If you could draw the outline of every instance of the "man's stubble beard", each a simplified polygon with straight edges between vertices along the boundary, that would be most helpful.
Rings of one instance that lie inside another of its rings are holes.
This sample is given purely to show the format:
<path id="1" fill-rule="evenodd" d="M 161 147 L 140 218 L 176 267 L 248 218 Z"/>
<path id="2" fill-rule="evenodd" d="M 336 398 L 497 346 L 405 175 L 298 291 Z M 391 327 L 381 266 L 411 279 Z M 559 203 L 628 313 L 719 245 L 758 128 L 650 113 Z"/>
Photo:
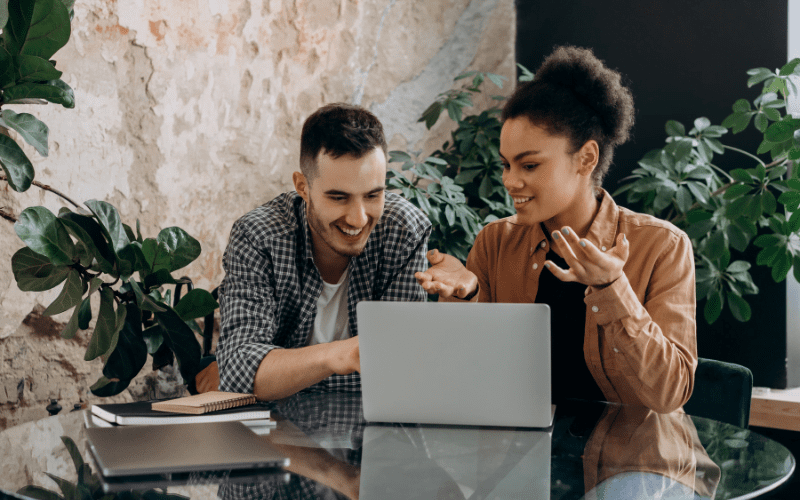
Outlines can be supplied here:
<path id="1" fill-rule="evenodd" d="M 329 238 L 335 238 L 334 232 L 339 231 L 333 223 L 327 228 L 326 228 L 316 214 L 313 204 L 309 198 L 307 205 L 307 217 L 312 231 L 316 233 L 325 243 L 328 247 L 338 254 L 349 258 L 356 257 L 362 253 L 367 243 L 354 250 L 350 251 L 342 249 Z M 372 225 L 369 222 L 364 229 L 365 230 Z"/>

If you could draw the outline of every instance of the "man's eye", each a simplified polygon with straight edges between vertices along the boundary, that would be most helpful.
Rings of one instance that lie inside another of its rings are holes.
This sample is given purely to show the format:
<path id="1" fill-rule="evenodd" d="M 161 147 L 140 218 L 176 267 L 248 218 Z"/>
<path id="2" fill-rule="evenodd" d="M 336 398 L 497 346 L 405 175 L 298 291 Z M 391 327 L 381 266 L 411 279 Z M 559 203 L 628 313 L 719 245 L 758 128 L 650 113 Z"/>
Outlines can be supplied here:
<path id="1" fill-rule="evenodd" d="M 341 196 L 331 196 L 330 199 L 334 201 L 341 201 L 345 200 L 345 198 Z"/>

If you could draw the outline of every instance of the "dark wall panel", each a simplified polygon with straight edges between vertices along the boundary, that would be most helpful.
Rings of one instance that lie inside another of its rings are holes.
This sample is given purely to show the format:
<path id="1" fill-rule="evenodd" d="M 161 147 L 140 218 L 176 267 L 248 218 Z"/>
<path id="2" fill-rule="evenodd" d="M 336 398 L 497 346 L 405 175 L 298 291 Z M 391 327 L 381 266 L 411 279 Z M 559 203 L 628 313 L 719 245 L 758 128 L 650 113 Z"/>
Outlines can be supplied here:
<path id="1" fill-rule="evenodd" d="M 787 1 L 707 0 L 702 2 L 686 0 L 651 2 L 628 0 L 571 0 L 558 2 L 518 0 L 517 61 L 534 71 L 556 45 L 568 44 L 593 48 L 597 56 L 622 73 L 633 92 L 637 111 L 633 140 L 617 149 L 614 163 L 603 186 L 612 193 L 645 153 L 664 144 L 664 123 L 671 118 L 680 121 L 689 129 L 694 118 L 705 116 L 718 125 L 731 111 L 731 105 L 739 98 L 754 99 L 761 88 L 747 89 L 747 69 L 764 66 L 774 68 L 782 66 L 787 60 Z M 755 314 L 749 323 L 741 324 L 728 314 L 709 328 L 699 313 L 699 355 L 742 363 L 754 371 L 757 386 L 786 387 L 785 288 L 783 284 L 775 284 L 767 272 L 756 272 L 754 278 L 761 291 L 758 297 L 749 298 Z M 761 140 L 752 126 L 747 132 L 726 139 L 728 144 L 754 150 Z M 755 163 L 729 151 L 715 162 L 726 168 L 751 168 Z M 769 334 L 775 331 L 781 332 L 782 337 Z M 622 195 L 617 201 L 625 205 Z"/>

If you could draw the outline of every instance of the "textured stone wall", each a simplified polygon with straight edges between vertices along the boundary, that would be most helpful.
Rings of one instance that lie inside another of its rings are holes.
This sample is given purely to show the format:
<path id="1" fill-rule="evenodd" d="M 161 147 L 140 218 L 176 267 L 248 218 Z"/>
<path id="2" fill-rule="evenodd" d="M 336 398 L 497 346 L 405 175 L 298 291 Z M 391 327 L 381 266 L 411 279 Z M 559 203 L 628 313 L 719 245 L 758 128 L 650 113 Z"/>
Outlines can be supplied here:
<path id="1" fill-rule="evenodd" d="M 51 127 L 51 156 L 42 159 L 31 148 L 25 149 L 34 162 L 38 180 L 56 187 L 76 200 L 101 199 L 118 206 L 126 223 L 140 219 L 144 236 L 155 236 L 160 228 L 179 225 L 203 243 L 203 255 L 184 271 L 201 287 L 212 288 L 222 279 L 221 259 L 232 223 L 241 215 L 291 187 L 291 174 L 298 165 L 300 130 L 305 117 L 322 104 L 337 101 L 355 102 L 373 110 L 384 122 L 392 148 L 428 152 L 442 143 L 449 131 L 446 119 L 429 132 L 416 120 L 437 94 L 452 87 L 455 75 L 475 68 L 514 77 L 514 0 L 76 0 L 71 42 L 55 56 L 67 82 L 75 89 L 77 108 L 69 110 L 54 106 L 15 106 L 14 110 L 34 113 Z M 0 222 L 0 427 L 43 416 L 48 397 L 58 398 L 63 407 L 91 399 L 88 389 L 100 373 L 101 363 L 82 361 L 86 332 L 69 342 L 57 336 L 65 315 L 42 319 L 34 310 L 53 301 L 59 289 L 38 294 L 19 292 L 11 274 L 10 257 L 21 245 L 10 223 Z M 55 196 L 35 188 L 20 196 L 1 186 L 0 203 L 17 214 L 27 206 L 44 205 L 56 212 L 63 203 Z"/>

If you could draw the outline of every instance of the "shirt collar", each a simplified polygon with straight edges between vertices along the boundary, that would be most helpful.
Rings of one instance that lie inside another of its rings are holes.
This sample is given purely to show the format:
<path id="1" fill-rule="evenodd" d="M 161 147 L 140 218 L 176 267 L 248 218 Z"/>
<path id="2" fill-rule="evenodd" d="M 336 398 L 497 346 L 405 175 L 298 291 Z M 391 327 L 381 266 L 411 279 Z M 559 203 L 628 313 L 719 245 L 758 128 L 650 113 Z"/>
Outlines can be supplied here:
<path id="1" fill-rule="evenodd" d="M 600 208 L 589 229 L 586 238 L 602 250 L 609 249 L 614 246 L 618 227 L 619 213 L 618 207 L 609 193 L 600 187 L 600 195 L 598 198 L 600 202 Z"/>
<path id="2" fill-rule="evenodd" d="M 297 215 L 300 227 L 302 228 L 304 252 L 304 258 L 306 262 L 309 261 L 314 262 L 313 249 L 313 240 L 312 240 L 310 227 L 307 218 L 307 206 L 305 201 L 298 194 L 299 201 L 297 211 Z"/>
<path id="3" fill-rule="evenodd" d="M 606 190 L 600 188 L 598 198 L 600 202 L 600 207 L 598 212 L 591 224 L 588 232 L 585 238 L 600 248 L 610 249 L 614 246 L 617 231 L 619 215 L 619 211 L 617 206 L 613 199 Z M 531 252 L 547 247 L 547 239 L 541 223 L 533 225 L 531 235 Z"/>

